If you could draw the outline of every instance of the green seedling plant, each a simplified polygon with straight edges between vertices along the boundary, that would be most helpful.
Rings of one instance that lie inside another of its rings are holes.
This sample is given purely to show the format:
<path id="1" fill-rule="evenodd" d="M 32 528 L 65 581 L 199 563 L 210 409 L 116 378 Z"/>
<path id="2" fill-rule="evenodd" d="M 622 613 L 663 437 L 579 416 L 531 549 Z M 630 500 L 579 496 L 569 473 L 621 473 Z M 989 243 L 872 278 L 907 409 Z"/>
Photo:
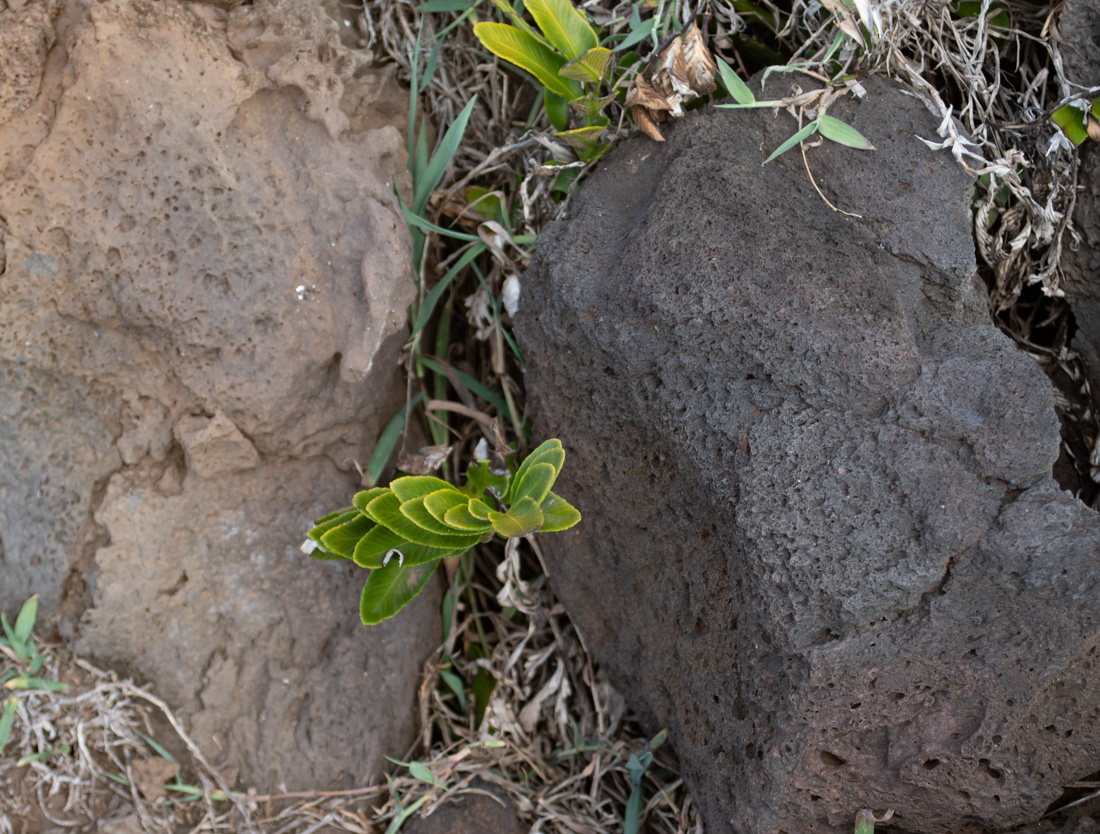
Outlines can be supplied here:
<path id="1" fill-rule="evenodd" d="M 473 547 L 498 535 L 505 539 L 537 532 L 553 532 L 568 529 L 580 521 L 580 512 L 551 490 L 566 456 L 560 441 L 552 438 L 535 449 L 511 476 L 494 474 L 485 460 L 470 464 L 466 484 L 462 489 L 434 476 L 407 476 L 394 479 L 388 487 L 377 487 L 356 493 L 350 506 L 319 519 L 307 535 L 306 547 L 312 557 L 321 560 L 349 560 L 370 571 L 360 599 L 361 622 L 372 626 L 394 616 L 418 594 L 443 559 L 461 556 Z"/>
<path id="2" fill-rule="evenodd" d="M 16 618 L 14 625 L 10 623 L 6 615 L 0 611 L 0 627 L 4 633 L 0 640 L 0 653 L 6 656 L 15 665 L 0 672 L 0 684 L 7 690 L 36 690 L 63 691 L 67 689 L 67 684 L 37 677 L 47 657 L 39 653 L 33 635 L 38 609 L 38 598 L 35 594 L 25 602 Z M 4 699 L 0 713 L 0 755 L 6 746 L 10 737 L 17 711 L 17 700 L 14 695 Z"/>
<path id="3" fill-rule="evenodd" d="M 715 107 L 730 109 L 740 109 L 774 107 L 784 107 L 792 104 L 805 105 L 820 97 L 816 117 L 787 139 L 769 155 L 764 164 L 772 161 L 796 145 L 810 138 L 813 134 L 818 133 L 825 138 L 844 146 L 860 150 L 874 150 L 873 145 L 859 131 L 842 121 L 826 114 L 826 109 L 830 99 L 828 91 L 814 90 L 807 94 L 791 99 L 758 101 L 750 89 L 722 59 L 718 58 L 717 63 L 721 80 L 735 102 L 731 104 L 720 104 Z"/>
<path id="4" fill-rule="evenodd" d="M 608 146 L 600 142 L 600 136 L 610 124 L 610 119 L 602 114 L 604 107 L 613 100 L 615 58 L 612 50 L 599 44 L 599 36 L 584 15 L 567 0 L 527 0 L 525 7 L 536 21 L 537 29 L 526 21 L 507 0 L 494 0 L 494 4 L 512 23 L 482 21 L 474 25 L 474 34 L 490 52 L 533 76 L 544 88 L 544 107 L 557 136 L 573 147 L 582 161 L 596 159 Z M 581 127 L 568 129 L 570 110 L 580 117 Z"/>
<path id="5" fill-rule="evenodd" d="M 624 834 L 636 834 L 638 827 L 643 797 L 642 781 L 646 772 L 653 762 L 653 753 L 667 740 L 667 730 L 663 730 L 649 741 L 641 752 L 631 754 L 627 763 L 632 789 L 626 805 L 624 816 Z"/>

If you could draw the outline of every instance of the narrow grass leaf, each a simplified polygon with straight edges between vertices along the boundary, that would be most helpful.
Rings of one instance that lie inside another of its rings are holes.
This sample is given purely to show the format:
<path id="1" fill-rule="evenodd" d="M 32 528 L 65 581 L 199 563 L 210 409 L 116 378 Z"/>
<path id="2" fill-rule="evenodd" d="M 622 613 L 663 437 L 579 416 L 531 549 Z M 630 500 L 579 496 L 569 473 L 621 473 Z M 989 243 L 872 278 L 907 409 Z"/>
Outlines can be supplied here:
<path id="1" fill-rule="evenodd" d="M 874 146 L 858 131 L 854 128 L 840 120 L 822 113 L 817 119 L 821 135 L 832 141 L 851 148 L 863 150 L 874 150 Z"/>
<path id="2" fill-rule="evenodd" d="M 435 13 L 455 11 L 464 11 L 476 5 L 477 0 L 429 0 L 429 2 L 424 3 L 417 7 L 417 11 L 424 13 Z"/>
<path id="3" fill-rule="evenodd" d="M 477 380 L 462 371 L 448 367 L 470 392 L 481 398 L 494 407 L 498 414 L 503 415 L 508 414 L 508 407 L 503 399 Z M 431 370 L 440 373 L 446 373 L 443 363 L 433 357 L 419 356 L 417 362 Z M 418 398 L 424 396 L 419 393 Z"/>
<path id="4" fill-rule="evenodd" d="M 138 734 L 142 737 L 159 756 L 171 763 L 178 763 L 178 760 L 165 748 L 149 735 L 139 730 Z"/>
<path id="5" fill-rule="evenodd" d="M 379 437 L 368 462 L 367 471 L 367 481 L 370 486 L 374 486 L 379 480 L 393 452 L 397 442 L 403 430 L 408 415 L 425 397 L 425 392 L 418 392 L 407 405 L 403 408 L 393 417 Z"/>
<path id="6" fill-rule="evenodd" d="M 419 215 L 423 214 L 428 198 L 443 176 L 464 136 L 467 124 L 477 100 L 476 94 L 469 101 L 446 131 L 435 153 L 425 167 L 419 171 L 414 191 L 413 212 Z"/>
<path id="7" fill-rule="evenodd" d="M 569 60 L 573 60 L 598 45 L 597 35 L 583 14 L 567 0 L 526 0 L 526 7 L 531 13 L 547 40 Z"/>
<path id="8" fill-rule="evenodd" d="M 459 232 L 439 226 L 412 212 L 402 201 L 401 207 L 408 223 L 422 230 L 436 233 L 453 239 L 471 242 L 476 242 L 481 239 L 475 235 Z"/>
<path id="9" fill-rule="evenodd" d="M 452 266 L 442 278 L 438 281 L 425 298 L 422 308 L 418 312 L 413 328 L 413 334 L 420 332 L 430 319 L 439 300 L 448 287 L 452 280 L 456 276 L 472 261 L 488 249 L 484 243 L 479 242 L 471 246 Z"/>
<path id="10" fill-rule="evenodd" d="M 372 570 L 363 588 L 360 605 L 361 622 L 368 625 L 376 624 L 395 615 L 421 591 L 438 565 L 438 562 L 414 566 L 401 566 L 393 559 L 387 566 Z"/>
<path id="11" fill-rule="evenodd" d="M 22 643 L 17 637 L 5 614 L 0 611 L 0 625 L 5 635 L 7 644 L 18 657 L 22 658 L 24 649 Z"/>
<path id="12" fill-rule="evenodd" d="M 767 164 L 785 152 L 810 136 L 818 129 L 818 122 L 815 120 L 806 125 L 780 145 L 762 164 Z"/>
<path id="13" fill-rule="evenodd" d="M 615 52 L 627 49 L 651 37 L 655 29 L 657 22 L 657 16 L 649 18 L 645 21 L 640 23 L 635 27 L 633 24 L 637 8 L 636 4 L 631 18 L 632 30 L 629 35 L 615 46 Z"/>
<path id="14" fill-rule="evenodd" d="M 10 697 L 4 701 L 2 714 L 0 714 L 0 754 L 2 754 L 10 737 L 16 713 L 17 705 L 17 701 L 15 697 Z"/>
<path id="15" fill-rule="evenodd" d="M 445 668 L 441 668 L 439 671 L 440 676 L 449 689 L 454 693 L 459 700 L 462 712 L 465 715 L 467 711 L 465 688 L 463 681 L 456 674 Z"/>
<path id="16" fill-rule="evenodd" d="M 410 775 L 419 780 L 435 786 L 440 784 L 432 771 L 420 761 L 413 761 L 408 764 L 408 768 Z"/>
<path id="17" fill-rule="evenodd" d="M 33 629 L 36 620 L 38 607 L 38 595 L 34 594 L 23 605 L 17 617 L 14 629 L 15 635 L 21 643 L 26 643 Z"/>
<path id="18" fill-rule="evenodd" d="M 565 63 L 565 59 L 529 34 L 509 25 L 489 22 L 480 22 L 474 25 L 474 33 L 485 47 L 500 58 L 529 72 L 551 92 L 568 100 L 579 97 L 580 89 L 578 84 L 561 77 L 558 72 Z"/>
<path id="19" fill-rule="evenodd" d="M 736 102 L 741 105 L 751 105 L 756 103 L 755 97 L 751 90 L 729 65 L 720 57 L 716 57 L 720 75 L 723 85 Z"/>

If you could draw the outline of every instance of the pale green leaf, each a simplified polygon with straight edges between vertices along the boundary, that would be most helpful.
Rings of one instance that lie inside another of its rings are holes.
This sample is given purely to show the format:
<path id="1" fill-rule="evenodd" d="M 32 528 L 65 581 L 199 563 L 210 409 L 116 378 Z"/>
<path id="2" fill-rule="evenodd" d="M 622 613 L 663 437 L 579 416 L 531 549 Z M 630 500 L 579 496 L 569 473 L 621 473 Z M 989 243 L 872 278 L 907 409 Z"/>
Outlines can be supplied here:
<path id="1" fill-rule="evenodd" d="M 542 513 L 538 505 L 533 500 L 525 497 L 513 504 L 506 514 L 490 510 L 489 518 L 495 531 L 504 538 L 525 535 L 538 529 L 544 521 Z"/>
<path id="2" fill-rule="evenodd" d="M 451 489 L 446 489 L 432 493 L 424 497 L 424 506 L 430 515 L 439 522 L 445 524 L 444 518 L 447 511 L 453 507 L 466 505 L 469 496 Z"/>
<path id="3" fill-rule="evenodd" d="M 756 103 L 755 97 L 751 90 L 729 65 L 720 57 L 715 56 L 722 82 L 729 93 L 739 105 L 749 106 Z"/>
<path id="4" fill-rule="evenodd" d="M 374 521 L 361 513 L 356 512 L 354 518 L 327 531 L 320 539 L 320 543 L 325 550 L 344 558 L 351 558 L 360 540 L 377 525 Z"/>
<path id="5" fill-rule="evenodd" d="M 581 520 L 581 514 L 573 506 L 556 494 L 550 492 L 540 505 L 544 518 L 544 522 L 539 532 L 557 532 L 571 528 Z"/>
<path id="6" fill-rule="evenodd" d="M 465 106 L 446 131 L 430 161 L 424 168 L 418 170 L 414 190 L 412 210 L 415 214 L 423 215 L 429 197 L 443 176 L 463 138 L 466 127 L 477 99 L 476 94 Z"/>
<path id="7" fill-rule="evenodd" d="M 445 520 L 448 525 L 454 528 L 480 533 L 486 532 L 492 528 L 491 522 L 473 517 L 466 505 L 450 508 L 445 515 Z"/>
<path id="8" fill-rule="evenodd" d="M 604 47 L 595 47 L 565 64 L 559 72 L 560 75 L 566 78 L 578 81 L 596 84 L 602 80 L 610 65 L 613 57 L 612 51 Z"/>
<path id="9" fill-rule="evenodd" d="M 766 164 L 773 160 L 813 134 L 818 129 L 818 122 L 815 120 L 806 125 L 780 145 L 762 164 Z"/>
<path id="10" fill-rule="evenodd" d="M 557 471 L 551 463 L 536 463 L 527 469 L 521 479 L 517 476 L 517 483 L 513 491 L 513 501 L 518 501 L 526 497 L 539 504 L 548 496 L 557 476 Z"/>
<path id="11" fill-rule="evenodd" d="M 550 43 L 570 61 L 599 45 L 596 33 L 587 21 L 583 13 L 577 9 L 567 0 L 526 0 L 525 7 L 532 14 L 536 23 Z"/>
<path id="12" fill-rule="evenodd" d="M 863 150 L 873 150 L 874 146 L 858 131 L 849 125 L 833 117 L 823 114 L 817 118 L 819 132 L 827 139 L 848 147 Z"/>
<path id="13" fill-rule="evenodd" d="M 582 95 L 578 83 L 562 78 L 558 73 L 565 62 L 564 58 L 543 45 L 530 35 L 512 26 L 490 22 L 480 22 L 474 26 L 474 33 L 485 47 L 495 55 L 529 72 L 551 92 L 568 100 L 572 100 Z"/>
<path id="14" fill-rule="evenodd" d="M 479 542 L 479 535 L 448 534 L 444 535 L 427 531 L 406 518 L 401 512 L 401 502 L 395 493 L 389 492 L 371 501 L 364 512 L 380 524 L 389 529 L 404 541 L 445 550 L 465 550 Z"/>

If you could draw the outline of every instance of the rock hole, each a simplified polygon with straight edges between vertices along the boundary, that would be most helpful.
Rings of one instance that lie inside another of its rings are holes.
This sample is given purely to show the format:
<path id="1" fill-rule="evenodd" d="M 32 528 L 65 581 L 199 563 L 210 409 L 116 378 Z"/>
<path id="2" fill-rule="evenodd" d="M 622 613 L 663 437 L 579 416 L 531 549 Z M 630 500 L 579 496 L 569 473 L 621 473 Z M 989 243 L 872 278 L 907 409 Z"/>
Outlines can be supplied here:
<path id="1" fill-rule="evenodd" d="M 941 762 L 937 759 L 932 759 L 926 760 L 923 764 L 924 769 L 928 770 L 932 770 L 939 766 Z"/>
<path id="2" fill-rule="evenodd" d="M 820 752 L 820 756 L 822 763 L 829 767 L 843 767 L 847 761 L 830 752 L 822 750 Z"/>

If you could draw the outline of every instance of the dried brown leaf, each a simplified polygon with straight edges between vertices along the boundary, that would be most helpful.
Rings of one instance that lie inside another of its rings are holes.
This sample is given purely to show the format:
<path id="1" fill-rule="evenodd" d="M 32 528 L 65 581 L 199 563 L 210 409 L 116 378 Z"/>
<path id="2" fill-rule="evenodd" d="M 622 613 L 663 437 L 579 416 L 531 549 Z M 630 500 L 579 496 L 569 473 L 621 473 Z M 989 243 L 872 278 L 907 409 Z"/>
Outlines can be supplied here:
<path id="1" fill-rule="evenodd" d="M 645 134 L 655 141 L 660 142 L 664 142 L 665 140 L 649 111 L 642 107 L 635 106 L 632 111 L 635 123 L 639 128 Z"/>

